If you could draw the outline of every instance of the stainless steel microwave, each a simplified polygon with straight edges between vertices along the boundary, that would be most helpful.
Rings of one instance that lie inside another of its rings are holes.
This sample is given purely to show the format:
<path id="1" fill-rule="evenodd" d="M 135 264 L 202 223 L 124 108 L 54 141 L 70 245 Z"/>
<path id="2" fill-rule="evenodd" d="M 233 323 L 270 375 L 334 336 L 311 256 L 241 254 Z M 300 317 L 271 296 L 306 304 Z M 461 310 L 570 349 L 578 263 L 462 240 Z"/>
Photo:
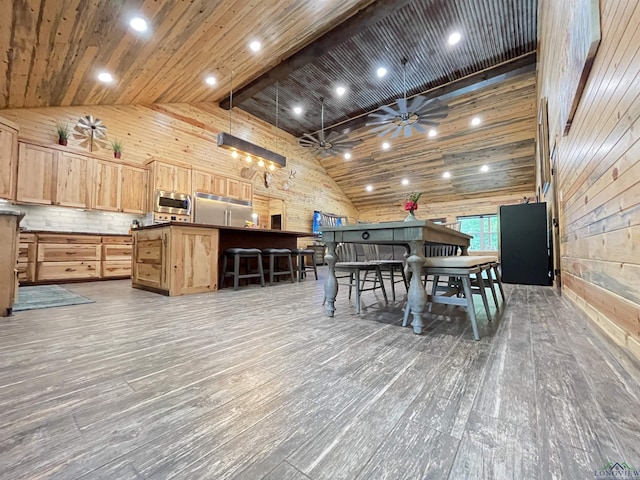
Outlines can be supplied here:
<path id="1" fill-rule="evenodd" d="M 154 194 L 154 206 L 153 208 L 154 212 L 163 213 L 182 215 L 190 215 L 191 211 L 191 197 L 189 194 L 165 191 L 160 190 L 156 190 Z"/>

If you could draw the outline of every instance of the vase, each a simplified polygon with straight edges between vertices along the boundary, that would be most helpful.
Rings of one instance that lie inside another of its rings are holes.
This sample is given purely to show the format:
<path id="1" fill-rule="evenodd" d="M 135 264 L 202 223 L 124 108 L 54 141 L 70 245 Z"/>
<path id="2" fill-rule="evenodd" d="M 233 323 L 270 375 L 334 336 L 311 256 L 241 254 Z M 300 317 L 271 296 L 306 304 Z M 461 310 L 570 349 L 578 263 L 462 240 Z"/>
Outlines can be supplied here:
<path id="1" fill-rule="evenodd" d="M 409 210 L 409 214 L 408 215 L 404 220 L 405 222 L 410 221 L 415 221 L 419 220 L 415 217 L 414 212 L 414 210 Z"/>

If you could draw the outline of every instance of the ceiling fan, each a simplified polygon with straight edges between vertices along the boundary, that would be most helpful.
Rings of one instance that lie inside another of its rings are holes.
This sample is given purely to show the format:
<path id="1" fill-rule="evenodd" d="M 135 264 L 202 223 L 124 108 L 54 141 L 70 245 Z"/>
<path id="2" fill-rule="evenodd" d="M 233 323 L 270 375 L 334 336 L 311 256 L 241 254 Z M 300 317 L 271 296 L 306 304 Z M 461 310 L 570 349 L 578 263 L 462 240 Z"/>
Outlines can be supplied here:
<path id="1" fill-rule="evenodd" d="M 324 97 L 320 97 L 321 103 L 321 130 L 313 134 L 305 133 L 299 140 L 299 144 L 303 147 L 308 148 L 316 154 L 320 154 L 324 158 L 328 156 L 336 156 L 350 150 L 363 140 L 347 140 L 347 135 L 333 131 L 326 137 L 324 130 Z"/>
<path id="2" fill-rule="evenodd" d="M 369 114 L 366 126 L 375 126 L 368 132 L 377 134 L 381 137 L 393 132 L 391 138 L 396 138 L 404 131 L 404 137 L 411 137 L 414 128 L 418 133 L 427 133 L 423 126 L 437 126 L 439 121 L 447 117 L 449 107 L 437 99 L 428 100 L 426 97 L 419 95 L 413 98 L 408 105 L 407 101 L 406 68 L 407 58 L 402 58 L 403 72 L 404 96 L 396 100 L 397 110 L 385 105 L 381 106 L 373 113 Z"/>

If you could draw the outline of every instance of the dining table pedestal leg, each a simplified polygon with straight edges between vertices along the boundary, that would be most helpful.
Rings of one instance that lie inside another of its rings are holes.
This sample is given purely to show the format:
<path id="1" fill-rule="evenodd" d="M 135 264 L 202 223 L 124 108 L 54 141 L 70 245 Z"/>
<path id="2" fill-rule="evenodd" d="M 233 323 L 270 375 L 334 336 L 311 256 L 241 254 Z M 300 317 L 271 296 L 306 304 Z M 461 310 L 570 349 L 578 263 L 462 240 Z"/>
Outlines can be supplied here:
<path id="1" fill-rule="evenodd" d="M 327 251 L 324 258 L 329 268 L 329 272 L 324 284 L 325 293 L 326 309 L 328 317 L 333 317 L 335 310 L 335 301 L 338 291 L 338 283 L 335 274 L 335 265 L 337 260 L 336 251 L 336 242 L 326 242 Z"/>
<path id="2" fill-rule="evenodd" d="M 415 334 L 421 334 L 423 327 L 422 314 L 425 310 L 428 298 L 421 280 L 421 273 L 425 260 L 422 254 L 424 241 L 409 241 L 410 249 L 410 253 L 407 260 L 412 274 L 407 299 L 407 307 L 413 315 L 412 327 Z"/>

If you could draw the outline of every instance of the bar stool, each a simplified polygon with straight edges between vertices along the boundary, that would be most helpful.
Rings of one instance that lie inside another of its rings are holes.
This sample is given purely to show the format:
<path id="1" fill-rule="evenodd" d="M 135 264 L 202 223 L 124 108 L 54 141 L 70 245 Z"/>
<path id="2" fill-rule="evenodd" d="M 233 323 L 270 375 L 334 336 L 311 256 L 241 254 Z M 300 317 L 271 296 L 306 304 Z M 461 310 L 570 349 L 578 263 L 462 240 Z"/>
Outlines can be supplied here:
<path id="1" fill-rule="evenodd" d="M 294 283 L 295 276 L 292 261 L 292 252 L 290 249 L 276 248 L 267 248 L 262 250 L 262 254 L 266 257 L 268 256 L 269 260 L 268 264 L 269 280 L 269 285 L 273 285 L 274 276 L 290 275 L 291 283 Z M 286 258 L 287 262 L 288 268 L 284 270 L 278 270 L 279 258 Z"/>
<path id="2" fill-rule="evenodd" d="M 306 270 L 313 270 L 315 275 L 315 279 L 318 280 L 318 276 L 315 261 L 315 250 L 311 249 L 293 249 L 291 254 L 296 256 L 296 262 L 297 280 L 300 281 L 306 276 Z M 309 260 L 310 260 L 308 264 L 304 261 L 308 256 Z"/>
<path id="3" fill-rule="evenodd" d="M 264 273 L 262 263 L 262 257 L 261 250 L 256 248 L 230 248 L 224 251 L 223 264 L 223 270 L 220 283 L 220 288 L 224 288 L 224 282 L 226 277 L 233 277 L 234 286 L 234 290 L 238 290 L 239 279 L 259 278 L 263 288 L 265 286 Z M 258 272 L 250 272 L 248 263 L 251 258 L 256 259 Z M 227 266 L 229 258 L 233 258 L 233 272 L 227 272 Z M 240 259 L 245 258 L 245 273 L 240 274 Z"/>

